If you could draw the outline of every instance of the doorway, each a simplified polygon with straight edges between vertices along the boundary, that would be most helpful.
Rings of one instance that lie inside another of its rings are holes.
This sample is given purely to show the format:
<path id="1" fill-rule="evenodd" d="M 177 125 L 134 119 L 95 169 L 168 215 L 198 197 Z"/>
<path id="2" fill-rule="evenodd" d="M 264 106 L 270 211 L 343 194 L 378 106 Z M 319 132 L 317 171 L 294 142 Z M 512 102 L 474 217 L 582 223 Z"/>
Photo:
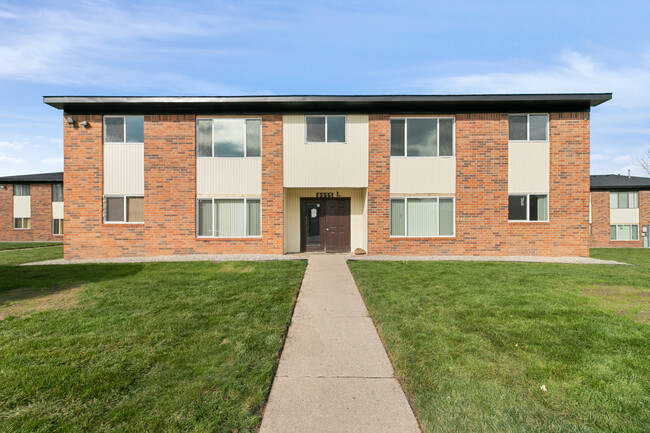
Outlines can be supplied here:
<path id="1" fill-rule="evenodd" d="M 350 198 L 301 198 L 301 252 L 321 251 L 328 252 L 350 252 Z"/>

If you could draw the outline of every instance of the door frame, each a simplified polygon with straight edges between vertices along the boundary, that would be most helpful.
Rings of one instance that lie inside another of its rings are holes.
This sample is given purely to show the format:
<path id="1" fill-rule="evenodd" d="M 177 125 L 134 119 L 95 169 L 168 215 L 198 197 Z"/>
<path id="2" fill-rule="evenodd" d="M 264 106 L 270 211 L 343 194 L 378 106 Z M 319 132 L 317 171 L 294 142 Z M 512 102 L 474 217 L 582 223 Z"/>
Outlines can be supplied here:
<path id="1" fill-rule="evenodd" d="M 350 249 L 351 247 L 351 197 L 322 198 L 307 197 L 300 197 L 300 252 L 327 252 L 326 239 L 325 231 L 327 226 L 326 213 L 327 200 L 345 200 L 348 204 L 348 224 L 350 239 Z M 321 212 L 320 235 L 321 243 L 320 247 L 307 247 L 307 225 L 306 204 L 308 203 L 319 203 L 320 205 Z"/>

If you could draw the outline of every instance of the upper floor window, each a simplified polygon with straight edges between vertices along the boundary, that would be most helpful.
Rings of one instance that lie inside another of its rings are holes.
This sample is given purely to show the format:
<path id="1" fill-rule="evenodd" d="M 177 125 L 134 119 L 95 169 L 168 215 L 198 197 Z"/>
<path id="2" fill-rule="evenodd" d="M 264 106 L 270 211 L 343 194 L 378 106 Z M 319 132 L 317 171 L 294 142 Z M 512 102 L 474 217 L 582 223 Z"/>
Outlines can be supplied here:
<path id="1" fill-rule="evenodd" d="M 13 190 L 13 195 L 16 196 L 29 196 L 30 194 L 30 185 L 28 184 L 15 184 Z"/>
<path id="2" fill-rule="evenodd" d="M 638 208 L 638 191 L 617 191 L 615 192 L 610 192 L 610 209 L 629 208 Z"/>
<path id="3" fill-rule="evenodd" d="M 509 140 L 516 141 L 544 141 L 548 140 L 548 114 L 518 114 L 509 116 Z"/>
<path id="4" fill-rule="evenodd" d="M 62 184 L 52 184 L 52 202 L 63 202 L 63 191 Z"/>
<path id="5" fill-rule="evenodd" d="M 197 122 L 197 157 L 259 157 L 261 154 L 261 119 L 233 118 L 218 118 L 216 119 L 199 119 Z"/>
<path id="6" fill-rule="evenodd" d="M 346 115 L 328 115 L 326 116 L 305 116 L 306 130 L 306 143 L 346 143 Z"/>
<path id="7" fill-rule="evenodd" d="M 144 143 L 144 116 L 104 116 L 104 143 Z"/>
<path id="8" fill-rule="evenodd" d="M 391 156 L 423 157 L 440 156 L 453 156 L 454 152 L 454 118 L 445 117 L 443 118 L 395 118 L 390 120 L 390 126 Z"/>

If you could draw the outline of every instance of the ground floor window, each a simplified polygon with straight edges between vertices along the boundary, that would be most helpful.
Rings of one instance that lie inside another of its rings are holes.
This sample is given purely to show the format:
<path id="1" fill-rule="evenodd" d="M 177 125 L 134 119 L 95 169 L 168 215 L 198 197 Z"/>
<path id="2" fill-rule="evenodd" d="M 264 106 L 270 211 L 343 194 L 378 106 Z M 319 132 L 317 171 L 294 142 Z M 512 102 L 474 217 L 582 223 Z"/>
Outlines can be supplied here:
<path id="1" fill-rule="evenodd" d="M 406 197 L 404 198 L 395 198 L 391 199 L 390 214 L 390 236 L 421 237 L 454 236 L 454 199 L 450 197 Z"/>
<path id="2" fill-rule="evenodd" d="M 214 198 L 208 199 L 199 199 L 197 209 L 197 235 L 200 237 L 256 237 L 261 235 L 261 200 L 257 198 L 225 199 Z"/>
<path id="3" fill-rule="evenodd" d="M 140 223 L 144 222 L 144 200 L 142 196 L 106 196 L 104 199 L 104 221 L 110 223 Z"/>
<path id="4" fill-rule="evenodd" d="M 521 194 L 519 195 L 509 195 L 508 221 L 548 221 L 548 195 Z"/>
<path id="5" fill-rule="evenodd" d="M 53 227 L 52 231 L 53 235 L 63 235 L 63 219 L 53 219 L 52 227 Z"/>
<path id="6" fill-rule="evenodd" d="M 31 227 L 31 219 L 29 218 L 14 218 L 14 229 L 30 229 Z"/>
<path id="7" fill-rule="evenodd" d="M 638 240 L 638 225 L 610 225 L 610 239 L 616 241 L 623 241 Z"/>

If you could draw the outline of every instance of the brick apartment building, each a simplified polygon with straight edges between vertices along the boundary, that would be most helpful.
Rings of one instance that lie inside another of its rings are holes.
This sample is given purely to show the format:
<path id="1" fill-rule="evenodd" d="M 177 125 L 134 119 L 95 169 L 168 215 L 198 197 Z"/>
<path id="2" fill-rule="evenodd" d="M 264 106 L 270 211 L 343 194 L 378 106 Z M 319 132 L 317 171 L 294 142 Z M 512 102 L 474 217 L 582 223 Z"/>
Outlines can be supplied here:
<path id="1" fill-rule="evenodd" d="M 64 213 L 63 198 L 63 172 L 0 177 L 0 241 L 6 242 L 47 241 L 62 241 Z"/>
<path id="2" fill-rule="evenodd" d="M 44 97 L 44 103 L 63 110 L 65 173 L 66 258 L 79 258 L 202 253 L 290 253 L 302 251 L 348 252 L 361 248 L 369 254 L 437 255 L 444 254 L 499 255 L 585 256 L 589 253 L 589 118 L 591 108 L 611 99 L 611 94 L 470 95 L 450 96 L 319 96 L 217 97 Z"/>
<path id="3" fill-rule="evenodd" d="M 647 247 L 650 233 L 650 178 L 643 177 L 612 175 L 591 175 L 590 242 L 590 247 Z"/>

